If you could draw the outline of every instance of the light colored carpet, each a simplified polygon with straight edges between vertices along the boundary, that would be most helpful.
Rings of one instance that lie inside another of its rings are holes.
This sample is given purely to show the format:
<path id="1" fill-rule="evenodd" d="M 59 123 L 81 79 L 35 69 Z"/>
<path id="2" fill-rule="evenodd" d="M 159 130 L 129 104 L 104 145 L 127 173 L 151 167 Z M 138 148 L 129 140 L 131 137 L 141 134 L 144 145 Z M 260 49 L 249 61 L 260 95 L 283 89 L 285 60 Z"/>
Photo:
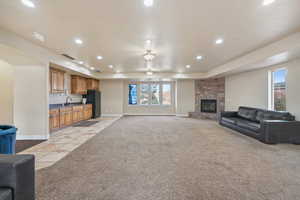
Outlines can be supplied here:
<path id="1" fill-rule="evenodd" d="M 216 122 L 185 118 L 157 116 L 139 116 L 137 117 L 124 117 L 77 149 L 53 166 L 37 172 L 36 180 L 37 188 L 37 196 L 39 200 L 187 200 L 300 200 L 300 146 L 290 145 L 279 145 L 273 146 L 267 145 L 219 126 Z"/>

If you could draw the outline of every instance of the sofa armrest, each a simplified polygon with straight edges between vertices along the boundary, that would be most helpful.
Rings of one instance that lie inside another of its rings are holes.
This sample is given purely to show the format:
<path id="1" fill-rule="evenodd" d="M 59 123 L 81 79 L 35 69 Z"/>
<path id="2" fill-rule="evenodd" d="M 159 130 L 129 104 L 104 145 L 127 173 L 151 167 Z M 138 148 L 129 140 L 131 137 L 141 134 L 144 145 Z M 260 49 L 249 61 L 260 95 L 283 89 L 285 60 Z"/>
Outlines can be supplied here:
<path id="1" fill-rule="evenodd" d="M 14 200 L 35 200 L 35 160 L 33 155 L 0 155 L 0 187 L 8 188 L 12 189 L 13 195 Z"/>
<path id="2" fill-rule="evenodd" d="M 237 116 L 237 112 L 231 111 L 225 111 L 221 112 L 221 118 L 224 117 L 236 117 Z"/>
<path id="3" fill-rule="evenodd" d="M 262 134 L 262 138 L 265 142 L 270 143 L 276 144 L 277 143 L 289 143 L 300 144 L 300 122 L 298 121 L 294 121 L 274 120 L 263 120 L 265 121 L 261 121 L 261 125 L 262 129 L 261 128 Z"/>

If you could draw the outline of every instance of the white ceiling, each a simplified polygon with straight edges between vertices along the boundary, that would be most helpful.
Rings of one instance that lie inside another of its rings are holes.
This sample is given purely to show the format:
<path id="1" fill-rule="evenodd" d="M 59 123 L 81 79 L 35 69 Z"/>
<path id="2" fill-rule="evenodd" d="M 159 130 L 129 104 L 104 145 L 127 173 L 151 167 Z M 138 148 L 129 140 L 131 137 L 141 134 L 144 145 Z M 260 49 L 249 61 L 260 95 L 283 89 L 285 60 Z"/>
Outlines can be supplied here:
<path id="1" fill-rule="evenodd" d="M 0 0 L 0 27 L 13 32 L 35 43 L 48 48 L 60 54 L 65 53 L 84 61 L 104 72 L 112 72 L 118 70 L 122 72 L 139 72 L 148 70 L 142 56 L 145 50 L 145 41 L 150 38 L 153 42 L 153 48 L 157 55 L 152 67 L 154 71 L 165 72 L 185 72 L 189 73 L 206 72 L 232 60 L 280 39 L 300 29 L 300 0 L 277 0 L 269 6 L 262 6 L 262 0 L 191 0 L 187 1 L 179 0 L 154 0 L 154 6 L 150 8 L 145 7 L 142 0 L 61 0 L 31 0 L 36 4 L 36 8 L 29 8 L 23 5 L 20 0 Z M 33 31 L 43 34 L 46 40 L 43 44 L 32 37 Z M 224 38 L 224 44 L 218 46 L 213 42 L 220 37 Z M 73 42 L 75 38 L 81 38 L 84 43 L 79 46 Z M 194 58 L 198 55 L 203 55 L 205 59 L 199 62 Z M 100 54 L 104 59 L 100 61 L 95 58 Z M 111 64 L 115 66 L 113 70 L 107 67 Z M 184 68 L 187 64 L 192 65 L 190 69 Z"/>

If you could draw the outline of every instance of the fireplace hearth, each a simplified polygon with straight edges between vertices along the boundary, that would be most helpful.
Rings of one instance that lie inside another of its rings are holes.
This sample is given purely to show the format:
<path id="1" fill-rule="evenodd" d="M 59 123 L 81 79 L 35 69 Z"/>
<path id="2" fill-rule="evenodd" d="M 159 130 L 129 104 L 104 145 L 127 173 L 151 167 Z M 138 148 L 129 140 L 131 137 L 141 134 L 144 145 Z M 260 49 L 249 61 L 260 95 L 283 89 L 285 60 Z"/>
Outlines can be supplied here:
<path id="1" fill-rule="evenodd" d="M 206 113 L 217 113 L 217 100 L 213 99 L 202 99 L 201 102 L 201 112 Z"/>

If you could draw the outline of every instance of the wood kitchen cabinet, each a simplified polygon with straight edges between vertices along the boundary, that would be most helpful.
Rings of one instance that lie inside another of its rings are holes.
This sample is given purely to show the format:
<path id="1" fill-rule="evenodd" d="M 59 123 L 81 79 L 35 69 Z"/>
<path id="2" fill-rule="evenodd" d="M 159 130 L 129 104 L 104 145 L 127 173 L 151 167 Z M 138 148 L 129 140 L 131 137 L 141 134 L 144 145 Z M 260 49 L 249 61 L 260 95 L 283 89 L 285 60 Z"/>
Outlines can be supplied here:
<path id="1" fill-rule="evenodd" d="M 71 125 L 73 123 L 73 119 L 72 117 L 73 111 L 72 107 L 62 107 L 64 108 L 60 108 L 60 128 Z"/>
<path id="2" fill-rule="evenodd" d="M 83 105 L 78 105 L 80 106 L 73 106 L 73 111 L 72 115 L 73 113 L 72 119 L 73 123 L 76 123 L 81 121 L 85 119 L 84 118 Z"/>
<path id="3" fill-rule="evenodd" d="M 86 105 L 84 105 L 83 114 L 84 112 L 84 120 L 87 120 L 92 118 L 92 105 L 90 104 Z"/>
<path id="4" fill-rule="evenodd" d="M 95 90 L 99 91 L 99 80 L 89 78 L 88 80 L 87 78 L 87 89 L 90 90 Z"/>
<path id="5" fill-rule="evenodd" d="M 50 87 L 51 93 L 64 93 L 64 78 L 65 72 L 61 70 L 52 68 L 50 68 Z"/>
<path id="6" fill-rule="evenodd" d="M 50 131 L 52 131 L 59 128 L 60 126 L 60 114 L 59 109 L 53 109 L 49 111 L 49 125 Z"/>
<path id="7" fill-rule="evenodd" d="M 71 93 L 74 94 L 86 94 L 87 92 L 87 82 L 86 78 L 80 76 L 74 75 L 72 75 L 71 78 Z"/>
<path id="8" fill-rule="evenodd" d="M 81 104 L 79 105 L 72 105 L 58 108 L 50 109 L 49 114 L 49 124 L 50 132 L 52 132 L 60 128 L 63 128 L 79 122 L 84 120 L 88 120 L 92 118 L 92 104 L 87 104 L 85 105 Z"/>

